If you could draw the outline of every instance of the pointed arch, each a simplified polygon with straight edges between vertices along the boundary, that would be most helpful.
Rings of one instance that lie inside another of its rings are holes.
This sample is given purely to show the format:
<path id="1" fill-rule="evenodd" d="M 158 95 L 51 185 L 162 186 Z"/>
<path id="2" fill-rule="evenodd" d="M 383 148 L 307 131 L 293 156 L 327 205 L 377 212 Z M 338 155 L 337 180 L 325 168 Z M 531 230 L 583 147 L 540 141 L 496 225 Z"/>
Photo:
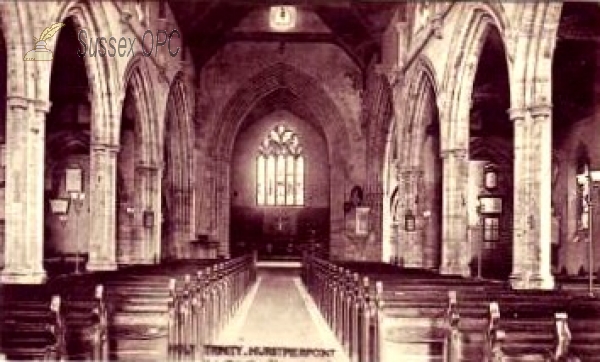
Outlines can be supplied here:
<path id="1" fill-rule="evenodd" d="M 466 25 L 458 27 L 452 42 L 454 51 L 450 54 L 441 88 L 443 92 L 442 106 L 440 110 L 440 115 L 442 134 L 442 150 L 457 149 L 468 150 L 469 136 L 469 114 L 476 69 L 486 40 L 490 31 L 495 28 L 500 36 L 508 65 L 509 61 L 506 50 L 505 25 L 495 13 L 490 11 L 489 7 L 469 4 L 465 4 L 468 14 Z"/>
<path id="2" fill-rule="evenodd" d="M 428 58 L 421 56 L 411 70 L 410 80 L 407 86 L 408 90 L 408 94 L 407 101 L 408 105 L 407 117 L 399 134 L 401 144 L 406 145 L 402 147 L 403 153 L 401 157 L 405 166 L 409 167 L 419 165 L 419 161 L 421 156 L 421 144 L 423 140 L 423 135 L 428 124 L 426 124 L 428 111 L 431 110 L 439 115 L 438 104 L 438 96 L 439 90 L 435 75 L 434 69 L 431 62 Z"/>
<path id="3" fill-rule="evenodd" d="M 351 140 L 348 126 L 351 122 L 347 121 L 327 92 L 315 78 L 286 63 L 277 63 L 262 70 L 253 76 L 238 89 L 225 105 L 221 112 L 215 127 L 210 134 L 209 148 L 213 161 L 212 165 L 215 194 L 212 201 L 214 209 L 210 211 L 214 227 L 210 231 L 220 243 L 222 255 L 227 255 L 229 246 L 230 196 L 230 168 L 229 163 L 236 138 L 245 120 L 258 103 L 280 93 L 285 93 L 287 105 L 307 116 L 302 119 L 313 123 L 316 129 L 324 134 L 328 149 L 329 163 L 337 166 L 329 168 L 330 185 L 342 185 L 350 179 L 352 171 L 351 156 L 354 146 Z M 329 197 L 330 205 L 342 204 L 345 196 L 342 188 L 330 188 Z M 343 210 L 339 208 L 330 208 L 331 225 L 341 225 L 344 217 Z M 341 231 L 330 228 L 330 246 L 335 247 L 341 245 Z M 331 249 L 333 255 L 344 255 L 344 249 Z"/>
<path id="4" fill-rule="evenodd" d="M 90 88 L 92 123 L 91 127 L 92 133 L 92 143 L 114 145 L 118 144 L 120 106 L 119 97 L 119 83 L 117 62 L 107 57 L 93 57 L 85 56 L 84 60 Z M 68 18 L 72 18 L 77 31 L 86 30 L 88 39 L 98 37 L 103 33 L 111 30 L 110 23 L 105 9 L 106 3 L 101 2 L 72 1 L 63 3 L 51 17 L 53 22 L 63 22 Z M 49 99 L 50 93 L 50 81 L 52 64 L 60 59 L 55 59 L 40 69 L 40 92 L 43 99 Z M 48 48 L 54 52 L 57 41 L 55 39 L 48 44 Z"/>
<path id="5" fill-rule="evenodd" d="M 6 49 L 7 65 L 11 75 L 7 77 L 7 98 L 41 99 L 45 99 L 40 93 L 39 87 L 43 82 L 35 81 L 33 75 L 38 73 L 43 62 L 29 62 L 23 61 L 23 53 L 16 51 L 8 51 L 11 49 L 23 49 L 34 46 L 33 37 L 38 35 L 33 34 L 33 27 L 29 22 L 31 12 L 29 3 L 14 1 L 0 3 L 0 23 Z M 6 35 L 10 32 L 10 37 Z"/>
<path id="6" fill-rule="evenodd" d="M 160 164 L 160 139 L 159 135 L 160 127 L 154 105 L 156 101 L 152 79 L 146 58 L 139 54 L 137 54 L 129 61 L 123 77 L 123 83 L 122 98 L 120 103 L 122 111 L 126 92 L 128 87 L 132 87 L 135 101 L 135 105 L 139 119 L 136 120 L 136 127 L 139 127 L 142 145 L 142 164 L 155 166 Z"/>
<path id="7" fill-rule="evenodd" d="M 223 109 L 220 118 L 221 127 L 216 130 L 212 145 L 213 153 L 222 157 L 229 158 L 231 154 L 236 135 L 246 115 L 259 100 L 280 89 L 286 89 L 310 106 L 319 122 L 318 126 L 323 130 L 330 145 L 335 144 L 340 147 L 330 147 L 330 156 L 334 160 L 344 160 L 343 156 L 335 154 L 337 148 L 347 150 L 351 149 L 346 123 L 343 116 L 331 98 L 316 79 L 290 65 L 283 63 L 278 63 L 264 69 L 249 79 L 230 99 Z"/>
<path id="8" fill-rule="evenodd" d="M 162 147 L 164 164 L 162 172 L 162 202 L 166 203 L 162 206 L 163 216 L 167 225 L 165 245 L 163 245 L 163 257 L 185 257 L 184 253 L 186 249 L 182 244 L 191 241 L 194 236 L 194 189 L 193 184 L 194 170 L 193 155 L 194 145 L 193 136 L 194 129 L 192 121 L 194 107 L 190 100 L 191 93 L 188 89 L 184 74 L 180 71 L 174 78 L 170 86 L 165 113 L 165 122 Z"/>

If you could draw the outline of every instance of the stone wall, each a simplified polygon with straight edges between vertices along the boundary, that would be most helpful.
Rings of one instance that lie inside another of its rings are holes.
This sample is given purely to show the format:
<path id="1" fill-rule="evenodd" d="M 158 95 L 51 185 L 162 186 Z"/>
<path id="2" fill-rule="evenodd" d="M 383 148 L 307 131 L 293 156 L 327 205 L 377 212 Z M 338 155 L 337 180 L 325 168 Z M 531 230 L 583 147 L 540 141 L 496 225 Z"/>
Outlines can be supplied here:
<path id="1" fill-rule="evenodd" d="M 600 169 L 600 146 L 597 135 L 600 124 L 600 113 L 598 109 L 593 116 L 577 121 L 568 132 L 559 149 L 555 150 L 555 169 L 557 173 L 552 196 L 555 214 L 554 215 L 559 225 L 559 238 L 555 241 L 558 254 L 558 263 L 555 271 L 565 271 L 569 274 L 573 275 L 578 273 L 582 270 L 588 272 L 588 239 L 577 234 L 577 186 L 576 181 L 578 152 L 581 146 L 586 147 L 591 162 L 590 169 L 595 170 Z M 596 207 L 593 217 L 595 221 L 593 227 L 593 237 L 594 241 L 600 240 L 600 210 Z M 594 242 L 594 260 L 600 260 L 600 242 Z"/>
<path id="2" fill-rule="evenodd" d="M 305 206 L 318 208 L 329 207 L 330 183 L 329 184 L 330 175 L 327 145 L 323 136 L 307 122 L 300 119 L 287 111 L 276 111 L 263 119 L 249 125 L 237 136 L 231 164 L 231 171 L 232 193 L 236 196 L 232 200 L 232 206 L 256 207 L 256 160 L 258 148 L 269 132 L 279 125 L 283 125 L 294 131 L 298 135 L 299 143 L 303 150 L 305 175 L 304 182 L 305 189 L 304 194 Z"/>
<path id="3" fill-rule="evenodd" d="M 302 115 L 304 120 L 312 123 L 326 138 L 330 171 L 329 183 L 340 187 L 331 188 L 329 199 L 331 207 L 331 253 L 336 258 L 352 258 L 359 255 L 345 248 L 343 204 L 349 196 L 343 192 L 356 184 L 363 184 L 365 177 L 365 131 L 360 124 L 362 109 L 362 78 L 357 67 L 339 47 L 327 44 L 288 44 L 243 42 L 225 45 L 206 65 L 199 76 L 197 91 L 199 135 L 206 156 L 197 171 L 197 176 L 223 192 L 215 197 L 210 191 L 204 193 L 202 208 L 197 208 L 198 220 L 197 226 L 200 233 L 205 233 L 221 243 L 223 252 L 228 248 L 228 214 L 230 190 L 225 192 L 230 186 L 227 172 L 219 171 L 221 163 L 225 167 L 232 158 L 228 144 L 233 144 L 238 134 L 243 115 L 253 111 L 253 107 L 270 93 L 261 90 L 270 87 L 269 82 L 280 83 L 272 89 L 286 89 L 299 98 L 285 100 L 289 111 Z M 232 109 L 239 109 L 239 116 L 229 120 Z M 249 98 L 255 98 L 252 104 L 242 105 Z M 317 92 L 323 92 L 318 99 L 314 97 Z M 303 97 L 299 92 L 307 92 Z M 223 124 L 229 122 L 234 125 Z"/>

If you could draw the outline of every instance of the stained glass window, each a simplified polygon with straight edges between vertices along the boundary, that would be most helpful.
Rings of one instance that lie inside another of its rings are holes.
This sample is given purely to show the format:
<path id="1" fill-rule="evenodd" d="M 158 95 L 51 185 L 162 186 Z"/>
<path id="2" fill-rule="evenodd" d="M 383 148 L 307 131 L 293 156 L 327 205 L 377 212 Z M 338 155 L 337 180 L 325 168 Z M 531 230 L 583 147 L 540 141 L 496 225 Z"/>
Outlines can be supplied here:
<path id="1" fill-rule="evenodd" d="M 256 184 L 256 196 L 257 204 L 261 206 L 304 206 L 304 174 L 305 170 L 304 159 L 298 137 L 294 132 L 283 125 L 279 125 L 270 131 L 259 147 L 256 165 L 257 169 Z"/>

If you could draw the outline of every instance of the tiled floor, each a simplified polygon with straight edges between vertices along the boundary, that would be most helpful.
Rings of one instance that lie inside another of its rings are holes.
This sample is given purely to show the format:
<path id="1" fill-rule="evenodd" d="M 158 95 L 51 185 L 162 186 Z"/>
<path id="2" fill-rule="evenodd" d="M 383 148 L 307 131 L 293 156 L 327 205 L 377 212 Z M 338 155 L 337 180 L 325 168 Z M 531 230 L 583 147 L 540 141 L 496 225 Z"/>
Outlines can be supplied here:
<path id="1" fill-rule="evenodd" d="M 338 343 L 303 286 L 298 275 L 299 269 L 278 265 L 260 267 L 258 282 L 251 291 L 236 315 L 225 329 L 217 342 L 222 345 L 239 345 L 251 347 L 281 347 L 286 348 L 335 350 L 329 356 L 313 357 L 286 356 L 274 360 L 279 361 L 347 361 Z"/>

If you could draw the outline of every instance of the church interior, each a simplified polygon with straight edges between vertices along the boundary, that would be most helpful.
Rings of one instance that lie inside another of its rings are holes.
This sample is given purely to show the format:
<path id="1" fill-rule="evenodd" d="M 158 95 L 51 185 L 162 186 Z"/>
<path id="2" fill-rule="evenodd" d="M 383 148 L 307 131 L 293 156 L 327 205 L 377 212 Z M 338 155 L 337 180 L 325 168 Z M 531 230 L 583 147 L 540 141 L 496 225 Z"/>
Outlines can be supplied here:
<path id="1" fill-rule="evenodd" d="M 0 104 L 0 360 L 123 360 L 423 362 L 562 361 L 600 361 L 600 196 L 600 95 L 600 6 L 597 2 L 401 1 L 131 0 L 18 1 L 0 0 Z"/>

